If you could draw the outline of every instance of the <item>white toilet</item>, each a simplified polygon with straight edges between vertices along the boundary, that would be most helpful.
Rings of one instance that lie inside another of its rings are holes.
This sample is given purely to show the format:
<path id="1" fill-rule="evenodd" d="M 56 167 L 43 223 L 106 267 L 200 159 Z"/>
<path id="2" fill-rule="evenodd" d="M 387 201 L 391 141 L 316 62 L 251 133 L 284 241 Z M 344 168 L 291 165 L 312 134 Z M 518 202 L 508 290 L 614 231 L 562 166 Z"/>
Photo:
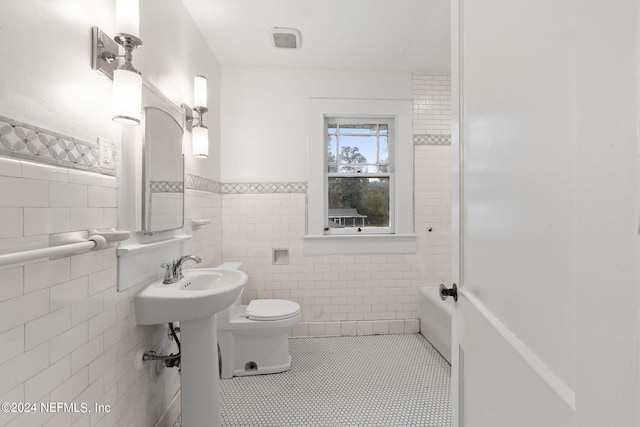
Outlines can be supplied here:
<path id="1" fill-rule="evenodd" d="M 234 376 L 240 376 L 275 373 L 286 371 L 290 368 L 291 360 L 288 344 L 288 333 L 300 320 L 300 305 L 291 301 L 275 299 L 252 300 L 248 305 L 241 305 L 241 296 L 235 301 L 228 309 L 216 314 L 217 324 L 217 334 L 220 357 L 220 378 L 230 378 Z M 238 262 L 229 262 L 221 264 L 218 268 L 235 269 L 240 269 L 242 264 Z"/>

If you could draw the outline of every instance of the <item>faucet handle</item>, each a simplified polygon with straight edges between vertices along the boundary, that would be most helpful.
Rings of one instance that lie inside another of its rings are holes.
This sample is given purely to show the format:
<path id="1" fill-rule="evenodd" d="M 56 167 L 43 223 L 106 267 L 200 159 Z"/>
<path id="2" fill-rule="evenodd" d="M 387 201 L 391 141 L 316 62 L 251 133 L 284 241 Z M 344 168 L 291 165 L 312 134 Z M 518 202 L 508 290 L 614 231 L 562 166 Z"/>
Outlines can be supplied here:
<path id="1" fill-rule="evenodd" d="M 174 282 L 174 275 L 175 261 L 171 262 L 168 262 L 161 264 L 161 267 L 166 269 L 165 270 L 163 284 L 169 284 Z"/>

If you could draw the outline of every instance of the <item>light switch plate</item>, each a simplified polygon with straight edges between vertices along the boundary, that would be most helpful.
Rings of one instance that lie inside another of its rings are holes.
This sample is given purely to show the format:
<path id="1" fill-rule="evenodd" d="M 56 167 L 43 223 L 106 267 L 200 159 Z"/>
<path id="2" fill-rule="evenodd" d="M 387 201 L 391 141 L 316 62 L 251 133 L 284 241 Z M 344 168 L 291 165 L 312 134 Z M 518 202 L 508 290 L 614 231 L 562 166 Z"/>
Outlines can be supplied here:
<path id="1" fill-rule="evenodd" d="M 113 170 L 114 168 L 114 146 L 112 142 L 104 138 L 98 137 L 98 143 L 100 154 L 100 167 Z"/>

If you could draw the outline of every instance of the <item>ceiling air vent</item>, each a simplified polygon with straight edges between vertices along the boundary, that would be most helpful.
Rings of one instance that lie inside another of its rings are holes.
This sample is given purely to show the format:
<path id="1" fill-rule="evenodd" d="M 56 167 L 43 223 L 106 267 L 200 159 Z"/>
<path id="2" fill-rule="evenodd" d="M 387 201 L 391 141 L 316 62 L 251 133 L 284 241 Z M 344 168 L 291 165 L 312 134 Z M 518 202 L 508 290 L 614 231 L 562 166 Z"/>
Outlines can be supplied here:
<path id="1" fill-rule="evenodd" d="M 291 49 L 299 49 L 301 46 L 301 34 L 297 29 L 291 28 L 274 27 L 270 29 L 270 39 L 272 46 L 276 48 Z"/>

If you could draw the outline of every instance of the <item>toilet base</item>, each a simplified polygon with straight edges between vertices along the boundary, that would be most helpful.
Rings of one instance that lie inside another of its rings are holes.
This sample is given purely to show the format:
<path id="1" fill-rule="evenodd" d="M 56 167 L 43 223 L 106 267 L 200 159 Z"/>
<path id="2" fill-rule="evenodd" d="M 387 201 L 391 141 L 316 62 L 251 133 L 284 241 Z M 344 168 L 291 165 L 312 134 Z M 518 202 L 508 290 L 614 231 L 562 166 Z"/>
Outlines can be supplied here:
<path id="1" fill-rule="evenodd" d="M 291 358 L 288 345 L 288 334 L 290 327 L 277 330 L 241 331 L 236 330 L 232 331 L 218 330 L 218 343 L 220 351 L 221 365 L 220 378 L 231 378 L 235 376 L 243 376 L 278 373 L 289 370 L 291 365 Z"/>

